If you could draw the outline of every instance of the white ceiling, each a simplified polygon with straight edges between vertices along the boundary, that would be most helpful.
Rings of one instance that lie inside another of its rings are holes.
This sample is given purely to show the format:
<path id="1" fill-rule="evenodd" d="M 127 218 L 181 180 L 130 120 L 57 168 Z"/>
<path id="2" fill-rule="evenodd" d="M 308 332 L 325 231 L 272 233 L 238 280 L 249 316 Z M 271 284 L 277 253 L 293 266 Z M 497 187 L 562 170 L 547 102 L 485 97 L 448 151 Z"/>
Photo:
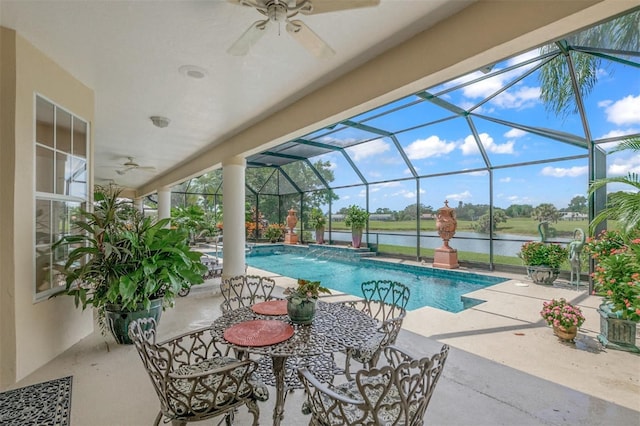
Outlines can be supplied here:
<path id="1" fill-rule="evenodd" d="M 113 179 L 120 185 L 137 188 L 201 151 L 244 129 L 361 64 L 469 5 L 473 1 L 421 0 L 381 0 L 380 6 L 299 17 L 338 53 L 330 60 L 317 60 L 305 50 L 282 29 L 280 36 L 274 27 L 243 57 L 230 56 L 225 51 L 253 22 L 263 17 L 255 10 L 222 0 L 200 1 L 104 1 L 100 0 L 66 1 L 57 0 L 43 1 L 0 0 L 0 25 L 13 29 L 95 92 L 95 178 L 97 182 Z M 141 166 L 155 166 L 157 172 L 133 171 L 121 176 L 115 172 L 131 155 Z M 206 78 L 198 80 L 187 77 L 178 70 L 184 65 L 193 65 L 206 70 Z M 149 117 L 154 115 L 167 116 L 172 122 L 164 129 L 154 127 Z"/>

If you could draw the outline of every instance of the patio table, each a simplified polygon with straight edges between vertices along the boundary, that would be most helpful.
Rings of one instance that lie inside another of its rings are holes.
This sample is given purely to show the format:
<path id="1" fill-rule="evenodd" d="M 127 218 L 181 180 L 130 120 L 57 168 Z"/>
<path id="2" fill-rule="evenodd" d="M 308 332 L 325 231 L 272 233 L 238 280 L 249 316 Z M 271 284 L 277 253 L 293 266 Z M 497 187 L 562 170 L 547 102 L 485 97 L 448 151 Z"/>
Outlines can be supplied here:
<path id="1" fill-rule="evenodd" d="M 377 323 L 374 319 L 362 312 L 340 303 L 326 303 L 318 300 L 316 313 L 313 323 L 309 325 L 292 324 L 287 315 L 264 315 L 254 312 L 251 307 L 245 307 L 233 310 L 216 319 L 212 325 L 211 331 L 215 338 L 224 339 L 224 332 L 231 327 L 248 321 L 265 320 L 280 321 L 293 326 L 293 336 L 281 342 L 262 346 L 242 346 L 227 341 L 230 347 L 238 351 L 262 355 L 271 357 L 275 379 L 276 398 L 273 416 L 273 425 L 279 425 L 284 416 L 284 406 L 286 394 L 285 383 L 285 366 L 288 357 L 310 357 L 344 351 L 348 348 L 361 346 L 376 333 Z"/>

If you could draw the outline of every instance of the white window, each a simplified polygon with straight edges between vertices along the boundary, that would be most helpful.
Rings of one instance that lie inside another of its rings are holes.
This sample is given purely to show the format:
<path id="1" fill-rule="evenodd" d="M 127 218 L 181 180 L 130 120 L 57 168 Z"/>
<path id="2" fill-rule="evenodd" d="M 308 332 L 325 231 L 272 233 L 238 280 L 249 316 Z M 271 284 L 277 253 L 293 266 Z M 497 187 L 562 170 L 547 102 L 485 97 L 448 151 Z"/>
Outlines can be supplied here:
<path id="1" fill-rule="evenodd" d="M 72 231 L 71 223 L 78 218 L 79 208 L 86 208 L 88 200 L 88 174 L 89 126 L 87 122 L 36 94 L 35 103 L 35 246 L 35 300 L 44 300 L 50 295 L 63 289 L 65 284 L 64 279 L 60 272 L 68 256 L 68 247 L 52 249 L 52 245 L 62 237 Z"/>

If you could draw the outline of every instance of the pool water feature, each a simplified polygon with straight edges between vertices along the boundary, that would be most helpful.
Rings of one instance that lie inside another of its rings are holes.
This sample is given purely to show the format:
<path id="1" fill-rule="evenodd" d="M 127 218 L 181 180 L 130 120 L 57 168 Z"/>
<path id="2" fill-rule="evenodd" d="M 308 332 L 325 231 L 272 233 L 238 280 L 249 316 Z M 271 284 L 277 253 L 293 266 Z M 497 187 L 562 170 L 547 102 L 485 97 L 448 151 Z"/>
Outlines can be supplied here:
<path id="1" fill-rule="evenodd" d="M 348 251 L 342 248 L 342 257 L 335 250 L 327 252 L 326 256 L 310 256 L 309 251 L 313 253 L 313 249 L 291 251 L 286 248 L 261 252 L 257 247 L 246 259 L 248 265 L 257 268 L 289 277 L 320 281 L 322 285 L 331 289 L 361 297 L 360 286 L 362 282 L 372 280 L 389 280 L 401 282 L 410 288 L 411 294 L 407 309 L 412 310 L 427 306 L 455 313 L 476 305 L 484 301 L 463 296 L 464 294 L 508 280 L 503 278 L 449 270 L 442 270 L 410 265 L 390 263 L 347 255 Z M 351 256 L 351 260 L 344 260 Z"/>

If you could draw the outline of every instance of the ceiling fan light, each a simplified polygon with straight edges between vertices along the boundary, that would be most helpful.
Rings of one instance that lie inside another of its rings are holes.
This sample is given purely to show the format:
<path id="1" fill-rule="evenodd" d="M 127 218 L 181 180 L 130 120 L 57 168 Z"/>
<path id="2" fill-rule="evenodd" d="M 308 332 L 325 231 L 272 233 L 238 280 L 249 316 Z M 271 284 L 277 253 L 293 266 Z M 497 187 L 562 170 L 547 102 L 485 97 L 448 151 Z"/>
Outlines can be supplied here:
<path id="1" fill-rule="evenodd" d="M 150 119 L 155 126 L 159 128 L 165 128 L 169 125 L 170 121 L 168 118 L 160 116 L 151 116 Z"/>

